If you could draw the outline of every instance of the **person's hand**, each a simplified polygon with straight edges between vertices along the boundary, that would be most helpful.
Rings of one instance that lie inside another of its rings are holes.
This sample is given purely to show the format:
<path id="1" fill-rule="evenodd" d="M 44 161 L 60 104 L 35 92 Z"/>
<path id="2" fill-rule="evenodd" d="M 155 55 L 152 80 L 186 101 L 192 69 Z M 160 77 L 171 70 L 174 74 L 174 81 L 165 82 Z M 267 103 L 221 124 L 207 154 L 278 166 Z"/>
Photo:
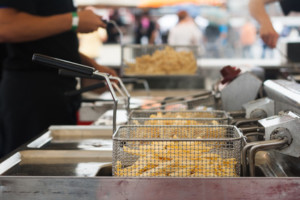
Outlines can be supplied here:
<path id="1" fill-rule="evenodd" d="M 99 27 L 106 28 L 106 24 L 102 21 L 101 17 L 95 14 L 93 11 L 89 10 L 83 10 L 78 12 L 79 22 L 77 31 L 81 33 L 87 33 L 91 32 L 96 31 Z"/>
<path id="2" fill-rule="evenodd" d="M 118 77 L 116 76 L 118 76 L 116 71 L 112 69 L 101 65 L 96 65 L 98 66 L 94 66 L 96 70 L 97 69 L 99 72 L 106 73 L 107 73 L 111 75 L 112 76 Z"/>
<path id="3" fill-rule="evenodd" d="M 260 35 L 262 39 L 265 43 L 265 44 L 271 48 L 275 48 L 279 37 L 279 34 L 276 32 L 271 24 L 267 24 L 263 25 L 262 23 L 260 30 Z"/>

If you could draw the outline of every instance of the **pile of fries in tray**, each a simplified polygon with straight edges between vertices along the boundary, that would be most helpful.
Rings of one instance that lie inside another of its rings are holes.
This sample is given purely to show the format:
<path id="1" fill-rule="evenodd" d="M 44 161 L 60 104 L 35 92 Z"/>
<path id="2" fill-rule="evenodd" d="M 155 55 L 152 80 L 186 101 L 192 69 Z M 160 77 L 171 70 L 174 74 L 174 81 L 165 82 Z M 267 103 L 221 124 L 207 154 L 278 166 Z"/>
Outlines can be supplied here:
<path id="1" fill-rule="evenodd" d="M 144 55 L 135 59 L 135 63 L 131 63 L 125 60 L 125 62 L 128 67 L 124 69 L 126 75 L 192 75 L 196 73 L 197 69 L 197 63 L 193 53 L 190 51 L 176 51 L 172 48 L 167 46 L 164 50 L 157 50 L 151 55 Z"/>
<path id="2" fill-rule="evenodd" d="M 237 171 L 240 162 L 239 158 L 240 154 L 235 151 L 235 147 L 241 145 L 224 139 L 228 133 L 228 129 L 223 127 L 202 126 L 204 127 L 197 126 L 198 128 L 186 126 L 174 126 L 173 128 L 161 126 L 152 126 L 137 127 L 130 136 L 131 140 L 124 140 L 114 141 L 114 159 L 113 170 L 114 176 L 125 177 L 235 177 L 239 176 L 239 171 Z M 129 133 L 125 131 L 124 135 Z"/>

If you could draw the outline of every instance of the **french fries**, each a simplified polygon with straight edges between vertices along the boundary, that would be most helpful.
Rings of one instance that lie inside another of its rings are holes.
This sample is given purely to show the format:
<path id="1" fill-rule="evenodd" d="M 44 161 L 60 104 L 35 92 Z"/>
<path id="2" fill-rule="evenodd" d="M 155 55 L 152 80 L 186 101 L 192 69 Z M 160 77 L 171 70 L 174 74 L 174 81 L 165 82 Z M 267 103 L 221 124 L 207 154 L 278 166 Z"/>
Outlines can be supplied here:
<path id="1" fill-rule="evenodd" d="M 136 58 L 136 63 L 130 63 L 126 61 L 125 62 L 129 68 L 125 68 L 125 73 L 128 75 L 141 75 L 139 74 L 148 75 L 161 75 L 180 74 L 182 75 L 195 74 L 197 70 L 197 65 L 196 60 L 192 52 L 184 51 L 177 52 L 172 48 L 167 46 L 164 50 L 157 50 L 151 55 L 146 55 Z"/>
<path id="2" fill-rule="evenodd" d="M 115 168 L 115 175 L 122 177 L 165 177 L 163 176 L 172 177 L 220 177 L 218 176 L 227 177 L 235 177 L 237 176 L 235 168 L 237 163 L 236 158 L 222 158 L 218 153 L 214 153 L 218 146 L 214 143 L 201 143 L 201 141 L 180 141 L 176 140 L 172 141 L 155 141 L 142 145 L 135 145 L 135 148 L 131 148 L 127 146 L 123 146 L 124 153 L 139 157 L 131 166 L 124 166 L 121 161 L 117 161 Z M 172 138 L 176 139 L 177 135 Z"/>
<path id="3" fill-rule="evenodd" d="M 207 112 L 167 112 L 163 114 L 162 112 L 158 112 L 155 114 L 150 115 L 150 118 L 216 118 L 216 117 L 213 113 Z"/>

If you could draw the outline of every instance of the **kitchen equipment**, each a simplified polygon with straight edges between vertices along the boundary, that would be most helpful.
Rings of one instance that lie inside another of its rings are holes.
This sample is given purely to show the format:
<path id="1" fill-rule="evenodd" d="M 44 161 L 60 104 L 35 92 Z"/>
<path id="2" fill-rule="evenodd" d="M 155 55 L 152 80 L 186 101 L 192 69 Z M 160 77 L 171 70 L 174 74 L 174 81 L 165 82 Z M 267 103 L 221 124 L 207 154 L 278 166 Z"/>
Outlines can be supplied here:
<path id="1" fill-rule="evenodd" d="M 127 177 L 112 177 L 102 169 L 107 168 L 106 159 L 101 158 L 101 153 L 97 151 L 60 151 L 51 152 L 36 150 L 27 152 L 27 145 L 15 151 L 2 160 L 0 164 L 1 173 L 0 180 L 0 199 L 62 199 L 66 200 L 89 199 L 172 199 L 194 199 L 198 197 L 209 200 L 222 199 L 241 199 L 245 198 L 271 200 L 275 199 L 282 200 L 291 200 L 300 195 L 299 189 L 300 181 L 300 177 L 295 177 L 299 171 L 299 159 L 295 157 L 292 161 L 290 157 L 276 151 L 270 150 L 259 151 L 255 157 L 260 156 L 260 159 L 271 163 L 259 169 L 254 168 L 257 175 L 267 177 L 241 177 L 237 178 L 221 177 L 217 178 L 213 177 L 182 178 L 182 177 L 173 178 L 159 177 L 141 177 L 137 178 Z M 30 173 L 24 174 L 24 165 L 20 168 L 13 168 L 18 165 L 22 159 L 30 164 L 44 160 L 48 160 L 51 165 L 51 170 L 46 171 L 45 175 L 41 173 L 42 169 L 41 165 L 32 165 Z M 210 144 L 209 138 L 204 140 L 211 145 L 223 146 L 226 144 L 214 139 Z M 124 151 L 126 145 L 130 145 L 133 139 L 129 139 L 121 140 L 125 142 L 119 144 Z M 61 168 L 61 162 L 72 164 L 73 168 Z M 228 147 L 232 144 L 231 139 L 226 139 Z M 130 131 L 124 130 L 124 135 L 129 137 Z M 85 161 L 92 165 L 93 162 L 100 164 L 95 166 L 91 165 L 86 165 Z M 63 169 L 66 171 L 58 173 L 54 170 Z M 286 168 L 296 173 L 285 172 Z M 158 137 L 155 141 L 163 143 Z M 284 173 L 285 177 L 279 177 L 277 176 Z M 284 141 L 277 139 L 275 143 Z M 4 172 L 3 163 L 6 167 Z M 193 148 L 198 146 L 191 145 Z M 273 162 L 275 158 L 277 162 Z M 276 165 L 279 163 L 283 165 Z M 99 169 L 98 173 L 95 172 Z"/>
<path id="2" fill-rule="evenodd" d="M 32 58 L 33 61 L 50 67 L 54 67 L 63 70 L 65 70 L 73 72 L 74 76 L 85 77 L 87 77 L 101 80 L 105 80 L 106 83 L 112 96 L 114 103 L 114 108 L 113 113 L 114 111 L 113 124 L 113 132 L 115 131 L 116 125 L 116 112 L 118 104 L 118 99 L 116 95 L 112 85 L 108 74 L 98 72 L 98 71 L 91 67 L 68 61 L 56 58 L 43 55 L 39 54 L 34 54 Z"/>
<path id="3" fill-rule="evenodd" d="M 265 131 L 265 140 L 269 140 L 286 138 L 288 141 L 288 146 L 280 150 L 280 152 L 288 155 L 296 157 L 300 157 L 300 117 L 296 114 L 292 112 L 288 112 L 281 115 L 274 116 L 267 118 L 259 120 L 259 123 L 264 127 Z"/>
<path id="4" fill-rule="evenodd" d="M 112 152 L 111 150 L 105 151 L 87 151 L 65 150 L 23 150 L 15 153 L 3 162 L 0 163 L 0 174 L 3 176 L 66 176 L 89 177 L 94 177 L 97 173 L 101 166 L 109 163 L 113 160 L 111 158 Z"/>
<path id="5" fill-rule="evenodd" d="M 151 56 L 154 52 L 163 50 L 167 47 L 171 47 L 173 49 L 177 52 L 191 52 L 194 57 L 193 63 L 194 61 L 195 63 L 200 51 L 199 46 L 191 45 L 149 45 L 127 44 L 123 44 L 122 46 L 121 55 L 121 59 L 122 63 L 121 68 L 121 76 L 134 77 L 136 76 L 141 77 L 154 77 L 175 76 L 196 76 L 192 74 L 179 74 L 181 73 L 172 74 L 176 69 L 173 68 L 173 70 L 170 68 L 168 72 L 165 72 L 165 74 L 156 74 L 156 71 L 152 74 L 145 74 L 145 72 L 141 71 L 137 74 L 132 75 L 127 73 L 126 74 L 126 69 L 128 69 L 129 68 L 128 63 L 136 63 L 136 58 L 147 55 L 147 56 Z M 169 57 L 172 55 L 165 55 L 166 57 L 162 59 L 164 59 L 168 60 L 169 59 L 176 59 L 176 57 Z M 191 63 L 178 63 L 178 65 L 188 65 Z"/>
<path id="6" fill-rule="evenodd" d="M 256 99 L 259 90 L 262 84 L 262 81 L 260 80 L 250 72 L 246 72 L 241 74 L 236 78 L 225 86 L 220 92 L 221 99 L 222 103 L 222 106 L 225 111 L 233 111 L 242 110 L 242 105 L 255 99 Z"/>
<path id="7" fill-rule="evenodd" d="M 148 104 L 145 104 L 137 108 L 135 108 L 135 110 L 142 109 L 151 109 L 156 110 L 161 109 L 170 110 L 178 110 L 182 109 L 189 110 L 197 108 L 199 106 L 208 106 L 206 107 L 214 106 L 215 103 L 212 96 L 210 91 L 202 91 L 204 92 L 192 94 L 179 96 L 167 97 L 160 101 L 156 101 Z"/>
<path id="8" fill-rule="evenodd" d="M 128 125 L 226 125 L 228 124 L 227 120 L 210 118 L 136 118 L 138 119 L 130 120 L 128 121 Z"/>
<path id="9" fill-rule="evenodd" d="M 91 150 L 95 151 L 102 150 L 112 150 L 112 134 L 111 132 L 112 128 L 108 126 L 50 126 L 46 132 L 26 145 L 27 149 L 50 150 Z"/>
<path id="10" fill-rule="evenodd" d="M 161 117 L 158 116 L 158 118 L 165 118 L 164 115 L 167 115 L 168 117 L 175 118 L 211 118 L 220 119 L 229 120 L 229 117 L 225 111 L 216 110 L 208 111 L 194 111 L 190 110 L 184 111 L 174 111 L 156 110 L 134 110 L 130 112 L 129 119 L 146 118 L 150 118 L 152 114 L 153 115 L 161 115 Z"/>
<path id="11" fill-rule="evenodd" d="M 264 132 L 265 141 L 249 143 L 244 147 L 242 155 L 243 159 L 243 173 L 247 175 L 247 154 L 249 150 L 249 155 L 248 159 L 249 161 L 249 165 L 250 175 L 253 176 L 255 175 L 255 157 L 256 153 L 260 150 L 267 150 L 271 149 L 279 152 L 283 154 L 295 157 L 300 157 L 299 145 L 300 139 L 299 133 L 300 129 L 300 118 L 297 114 L 290 112 L 284 113 L 279 115 L 270 117 L 268 118 L 262 119 L 258 121 L 262 128 L 263 129 L 259 130 Z"/>
<path id="12" fill-rule="evenodd" d="M 300 84 L 299 84 L 295 82 L 284 80 L 268 80 L 264 82 L 264 90 L 269 98 L 273 99 L 275 102 L 275 113 L 279 113 L 281 111 L 292 111 L 299 114 L 300 112 Z"/>
<path id="13" fill-rule="evenodd" d="M 243 109 L 244 111 L 245 109 L 245 117 L 246 119 L 253 118 L 265 118 L 271 116 L 273 116 L 275 113 L 275 107 L 274 100 L 271 99 L 267 97 L 263 98 L 251 101 L 242 105 Z"/>
<path id="14" fill-rule="evenodd" d="M 142 176 L 151 177 L 171 176 L 178 177 L 213 177 L 217 176 L 226 177 L 233 177 L 240 176 L 240 168 L 241 150 L 244 143 L 243 137 L 239 130 L 233 126 L 224 125 L 222 126 L 120 126 L 113 136 L 113 175 L 117 176 L 132 177 Z"/>
<path id="15" fill-rule="evenodd" d="M 130 113 L 129 117 L 128 124 L 133 124 L 137 125 L 137 124 L 167 125 L 171 125 L 172 122 L 178 125 L 189 125 L 198 124 L 214 125 L 229 124 L 230 117 L 228 116 L 226 112 L 213 110 L 214 111 L 194 111 L 190 110 L 186 111 L 175 111 L 155 110 L 135 110 Z"/>

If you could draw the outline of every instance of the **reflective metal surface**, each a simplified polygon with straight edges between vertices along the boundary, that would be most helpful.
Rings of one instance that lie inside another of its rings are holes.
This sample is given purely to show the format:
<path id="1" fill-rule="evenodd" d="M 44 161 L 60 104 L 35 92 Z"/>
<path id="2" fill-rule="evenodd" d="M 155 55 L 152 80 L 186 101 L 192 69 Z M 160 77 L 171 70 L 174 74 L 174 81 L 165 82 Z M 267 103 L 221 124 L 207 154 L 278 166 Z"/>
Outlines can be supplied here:
<path id="1" fill-rule="evenodd" d="M 271 116 L 272 116 L 276 113 L 274 113 L 275 109 L 274 101 L 272 99 L 265 97 L 267 98 L 263 98 L 248 102 L 245 104 L 243 104 L 243 108 L 246 112 L 246 118 L 259 118 L 257 117 L 263 118 Z M 265 114 L 265 116 L 257 115 L 258 111 L 261 110 L 260 112 L 266 113 Z"/>
<path id="2" fill-rule="evenodd" d="M 112 126 L 51 126 L 48 131 L 27 145 L 27 148 L 41 149 L 46 150 L 112 150 Z"/>
<path id="3" fill-rule="evenodd" d="M 285 154 L 293 156 L 298 157 L 300 156 L 300 138 L 299 134 L 300 130 L 300 117 L 297 115 L 291 112 L 287 113 L 284 113 L 280 115 L 274 116 L 259 120 L 258 122 L 265 128 L 265 140 L 270 140 L 274 137 L 288 137 L 287 135 L 285 136 L 279 133 L 283 131 L 277 131 L 283 128 L 285 128 L 288 134 L 291 139 L 289 140 L 291 141 L 288 147 L 278 150 L 281 152 Z"/>
<path id="4" fill-rule="evenodd" d="M 256 153 L 255 162 L 255 166 L 260 169 L 255 172 L 257 172 L 260 170 L 265 177 L 300 177 L 300 159 L 295 157 L 290 156 L 274 151 L 260 151 Z"/>
<path id="5" fill-rule="evenodd" d="M 268 80 L 264 82 L 264 89 L 268 97 L 274 100 L 275 102 L 275 109 L 276 113 L 287 110 L 293 111 L 297 113 L 300 113 L 300 84 L 298 83 L 293 82 L 285 80 Z"/>
<path id="6" fill-rule="evenodd" d="M 242 110 L 242 105 L 250 101 L 254 100 L 257 96 L 257 95 L 262 83 L 262 81 L 255 76 L 249 72 L 245 72 L 239 76 L 227 85 L 221 91 L 221 96 L 223 109 L 226 111 L 233 111 Z"/>
<path id="7" fill-rule="evenodd" d="M 5 176 L 72 176 L 87 177 L 96 176 L 97 173 L 101 166 L 110 163 L 112 160 L 112 151 L 74 151 L 70 150 L 66 151 L 60 150 L 25 150 L 23 151 L 17 152 L 0 164 L 0 175 Z"/>
<path id="8" fill-rule="evenodd" d="M 230 199 L 231 200 L 276 200 L 296 200 L 300 195 L 300 178 L 230 178 L 137 178 L 132 178 L 90 177 L 76 177 L 72 178 L 64 177 L 21 177 L 17 176 L 11 177 L 0 177 L 0 200 L 15 200 L 19 199 L 26 200 L 36 200 L 40 199 L 55 200 L 61 199 L 66 200 L 122 200 L 126 199 L 135 200 L 151 200 L 155 199 L 174 200 L 193 200 L 197 199 L 214 200 Z"/>

